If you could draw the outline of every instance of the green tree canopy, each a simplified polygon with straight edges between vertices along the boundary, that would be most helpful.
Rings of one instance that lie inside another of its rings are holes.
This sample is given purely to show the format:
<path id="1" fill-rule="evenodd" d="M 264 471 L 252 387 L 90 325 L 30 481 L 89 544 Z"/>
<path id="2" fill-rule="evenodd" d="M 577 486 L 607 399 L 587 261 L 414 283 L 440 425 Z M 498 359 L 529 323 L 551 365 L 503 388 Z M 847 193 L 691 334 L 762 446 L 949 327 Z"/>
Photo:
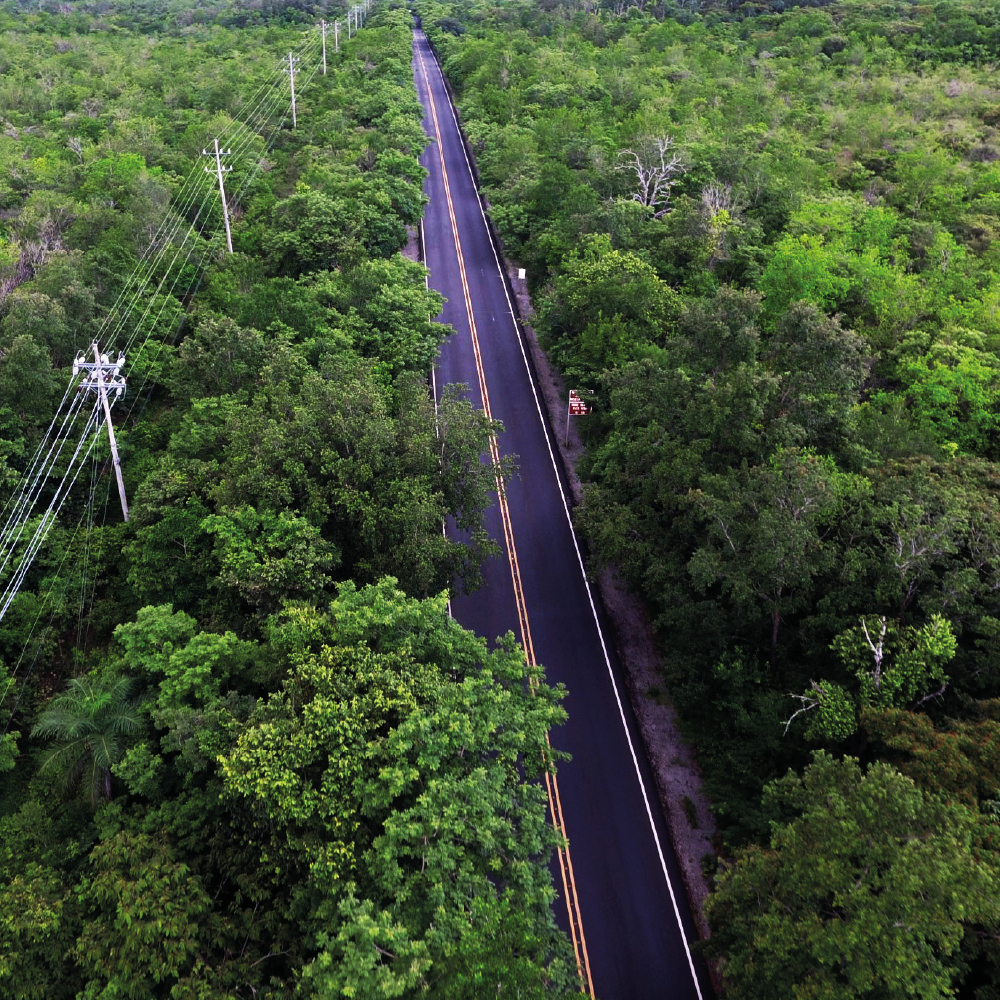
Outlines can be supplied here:
<path id="1" fill-rule="evenodd" d="M 274 621 L 272 639 L 293 666 L 281 692 L 261 704 L 222 763 L 227 797 L 252 823 L 263 860 L 284 876 L 309 878 L 304 894 L 314 914 L 305 924 L 321 951 L 306 980 L 353 995 L 391 997 L 434 981 L 437 966 L 464 966 L 476 982 L 527 982 L 526 996 L 564 995 L 572 982 L 571 968 L 548 906 L 554 894 L 543 860 L 556 844 L 540 786 L 526 781 L 555 765 L 545 734 L 564 717 L 558 689 L 548 687 L 509 638 L 494 652 L 448 617 L 444 596 L 420 602 L 407 598 L 389 580 L 360 590 L 346 583 L 327 614 L 293 605 Z M 529 919 L 507 924 L 506 936 L 487 947 L 479 931 L 480 921 L 516 909 Z"/>
<path id="2" fill-rule="evenodd" d="M 770 844 L 742 850 L 722 878 L 706 909 L 714 929 L 708 951 L 718 958 L 732 997 L 806 1000 L 811 997 L 851 1000 L 949 997 L 956 974 L 955 957 L 966 922 L 997 920 L 997 875 L 975 857 L 970 848 L 973 817 L 967 810 L 926 795 L 887 764 L 873 764 L 866 772 L 851 758 L 839 762 L 821 751 L 801 776 L 791 773 L 768 787 L 765 798 L 774 816 Z"/>

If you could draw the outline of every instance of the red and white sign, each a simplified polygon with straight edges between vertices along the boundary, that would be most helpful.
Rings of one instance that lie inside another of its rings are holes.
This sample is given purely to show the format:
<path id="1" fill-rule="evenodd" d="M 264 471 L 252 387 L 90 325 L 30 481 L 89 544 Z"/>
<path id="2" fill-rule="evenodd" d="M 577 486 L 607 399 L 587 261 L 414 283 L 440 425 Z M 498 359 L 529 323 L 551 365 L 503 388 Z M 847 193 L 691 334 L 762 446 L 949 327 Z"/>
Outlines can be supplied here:
<path id="1" fill-rule="evenodd" d="M 577 390 L 570 390 L 569 397 L 569 415 L 575 416 L 586 415 L 590 413 L 592 408 L 582 399 Z"/>

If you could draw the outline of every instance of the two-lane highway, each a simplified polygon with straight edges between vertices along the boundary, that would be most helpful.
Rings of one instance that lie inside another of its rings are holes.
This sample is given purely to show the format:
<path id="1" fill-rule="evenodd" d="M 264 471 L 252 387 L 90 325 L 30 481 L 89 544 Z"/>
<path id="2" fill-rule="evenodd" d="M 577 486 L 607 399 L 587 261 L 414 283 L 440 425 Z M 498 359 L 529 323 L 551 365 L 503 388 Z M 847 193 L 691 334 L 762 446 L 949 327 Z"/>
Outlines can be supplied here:
<path id="1" fill-rule="evenodd" d="M 429 172 L 423 242 L 431 285 L 448 298 L 440 319 L 458 331 L 442 349 L 436 383 L 466 382 L 474 401 L 506 427 L 492 451 L 517 454 L 519 472 L 489 514 L 487 526 L 504 551 L 485 567 L 486 586 L 474 594 L 454 598 L 451 610 L 462 624 L 489 639 L 513 630 L 531 660 L 545 665 L 548 680 L 567 684 L 569 723 L 553 734 L 553 745 L 573 756 L 547 784 L 551 816 L 569 843 L 556 859 L 557 918 L 572 939 L 584 989 L 601 1000 L 693 999 L 711 995 L 689 945 L 696 937 L 670 841 L 620 673 L 584 572 L 554 451 L 523 344 L 440 69 L 422 31 L 414 35 L 414 73 L 431 143 L 422 160 Z"/>

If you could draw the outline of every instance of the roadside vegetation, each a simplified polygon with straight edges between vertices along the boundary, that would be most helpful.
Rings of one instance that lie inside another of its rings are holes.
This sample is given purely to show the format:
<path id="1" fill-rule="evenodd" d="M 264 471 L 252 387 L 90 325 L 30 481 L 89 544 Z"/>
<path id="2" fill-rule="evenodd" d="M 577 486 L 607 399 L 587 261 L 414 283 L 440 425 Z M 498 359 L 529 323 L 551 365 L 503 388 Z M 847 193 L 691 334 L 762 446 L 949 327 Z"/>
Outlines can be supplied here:
<path id="1" fill-rule="evenodd" d="M 345 10 L 262 3 L 40 3 L 0 2 L 0 506 L 16 496 L 70 380 L 72 359 L 117 315 L 139 334 L 124 363 L 129 388 L 114 410 L 132 516 L 123 524 L 106 443 L 99 444 L 0 626 L 0 994 L 21 1000 L 206 1000 L 257 997 L 562 997 L 579 987 L 569 942 L 554 925 L 548 859 L 556 843 L 538 776 L 556 765 L 546 734 L 564 718 L 561 696 L 509 640 L 492 649 L 448 617 L 447 590 L 476 586 L 481 559 L 493 550 L 481 527 L 495 472 L 479 460 L 495 427 L 451 389 L 435 414 L 426 374 L 447 329 L 431 321 L 442 301 L 425 287 L 424 270 L 398 253 L 423 212 L 422 120 L 410 69 L 411 15 L 387 2 L 347 41 Z M 228 163 L 234 253 L 226 254 L 214 176 L 200 215 L 181 193 L 214 138 L 243 124 Z M 318 41 L 300 67 L 296 128 L 286 102 L 259 104 L 282 59 L 313 37 L 322 15 L 342 20 L 338 52 L 330 29 L 327 75 L 317 74 Z M 446 516 L 466 531 L 463 544 L 441 536 Z"/>
<path id="2" fill-rule="evenodd" d="M 596 413 L 586 419 L 585 500 L 577 515 L 596 562 L 616 566 L 651 608 L 662 647 L 665 684 L 700 758 L 720 829 L 723 864 L 708 910 L 714 936 L 708 946 L 733 997 L 1000 997 L 1000 445 L 1000 91 L 995 80 L 1000 7 L 994 0 L 915 4 L 905 0 L 817 2 L 415 2 L 456 92 L 493 217 L 510 256 L 527 268 L 541 339 L 571 385 L 596 391 Z"/>

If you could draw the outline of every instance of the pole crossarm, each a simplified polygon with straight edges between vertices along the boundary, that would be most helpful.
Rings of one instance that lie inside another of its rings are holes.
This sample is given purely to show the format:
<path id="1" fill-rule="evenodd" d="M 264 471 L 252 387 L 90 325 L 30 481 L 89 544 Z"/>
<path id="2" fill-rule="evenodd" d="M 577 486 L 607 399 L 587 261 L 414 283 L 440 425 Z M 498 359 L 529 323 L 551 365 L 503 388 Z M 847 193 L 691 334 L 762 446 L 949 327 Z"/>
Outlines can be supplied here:
<path id="1" fill-rule="evenodd" d="M 75 359 L 73 365 L 73 377 L 83 373 L 85 377 L 80 381 L 77 387 L 80 392 L 88 391 L 98 393 L 105 390 L 113 404 L 125 391 L 127 381 L 120 375 L 125 359 L 124 353 L 120 353 L 117 361 L 111 362 L 108 355 L 100 355 L 97 361 L 87 362 L 85 356 L 81 351 Z"/>

